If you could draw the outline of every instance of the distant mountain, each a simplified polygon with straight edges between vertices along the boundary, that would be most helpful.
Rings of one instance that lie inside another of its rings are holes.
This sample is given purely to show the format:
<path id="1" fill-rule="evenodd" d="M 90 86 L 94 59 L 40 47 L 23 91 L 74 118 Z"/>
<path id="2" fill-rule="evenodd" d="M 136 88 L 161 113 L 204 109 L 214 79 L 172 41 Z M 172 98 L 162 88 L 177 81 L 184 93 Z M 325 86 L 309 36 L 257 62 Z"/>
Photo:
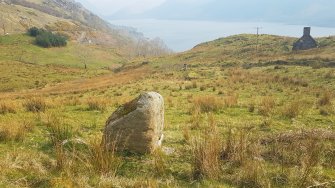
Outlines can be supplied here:
<path id="1" fill-rule="evenodd" d="M 121 51 L 135 55 L 152 55 L 163 54 L 169 52 L 168 48 L 164 45 L 157 46 L 157 44 L 152 42 L 144 37 L 143 34 L 136 32 L 136 30 L 130 29 L 124 27 L 114 26 L 110 24 L 84 7 L 79 3 L 73 0 L 0 0 L 0 24 L 3 30 L 0 34 L 20 33 L 25 32 L 28 28 L 33 26 L 45 28 L 49 30 L 66 34 L 73 40 L 83 43 L 87 43 L 105 45 L 121 49 Z M 142 49 L 140 54 L 137 46 L 142 46 L 144 42 L 151 51 L 148 50 L 144 52 Z"/>

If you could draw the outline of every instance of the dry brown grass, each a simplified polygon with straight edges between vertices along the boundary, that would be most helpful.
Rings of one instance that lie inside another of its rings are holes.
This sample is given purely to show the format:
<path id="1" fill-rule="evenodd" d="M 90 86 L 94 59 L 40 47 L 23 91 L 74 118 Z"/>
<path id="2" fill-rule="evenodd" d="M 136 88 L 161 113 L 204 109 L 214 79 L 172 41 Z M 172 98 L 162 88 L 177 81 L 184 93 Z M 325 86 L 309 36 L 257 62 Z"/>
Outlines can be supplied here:
<path id="1" fill-rule="evenodd" d="M 301 101 L 295 101 L 288 103 L 284 108 L 282 113 L 283 115 L 284 116 L 290 118 L 294 118 L 298 116 L 301 112 L 303 107 Z"/>
<path id="2" fill-rule="evenodd" d="M 189 143 L 190 139 L 190 130 L 188 126 L 185 126 L 183 129 L 183 137 L 186 143 Z"/>
<path id="3" fill-rule="evenodd" d="M 193 169 L 193 178 L 198 180 L 206 178 L 211 179 L 218 179 L 221 174 L 221 157 L 223 149 L 223 142 L 222 137 L 217 127 L 216 121 L 213 114 L 208 114 L 207 119 L 207 124 L 204 130 L 199 135 L 192 137 L 191 144 L 191 149 L 193 156 L 193 161 L 192 165 Z"/>
<path id="4" fill-rule="evenodd" d="M 64 141 L 73 137 L 74 135 L 74 133 L 72 129 L 69 125 L 63 124 L 58 117 L 53 117 L 49 123 L 48 121 L 47 128 L 49 135 L 50 142 L 56 147 Z"/>
<path id="5" fill-rule="evenodd" d="M 194 130 L 194 128 L 199 128 L 203 120 L 200 107 L 198 106 L 194 106 L 191 110 L 191 115 L 190 122 L 191 126 Z"/>
<path id="6" fill-rule="evenodd" d="M 3 142 L 14 141 L 19 142 L 23 141 L 28 131 L 32 130 L 33 126 L 31 122 L 22 122 L 13 121 L 9 122 L 4 122 L 0 124 L 0 143 L 1 141 Z"/>
<path id="7" fill-rule="evenodd" d="M 167 161 L 167 157 L 165 153 L 164 152 L 161 148 L 157 148 L 153 153 L 153 160 L 155 173 L 158 177 L 162 177 L 162 176 L 166 175 L 168 167 Z"/>
<path id="8" fill-rule="evenodd" d="M 11 98 L 27 96 L 35 96 L 50 94 L 62 94 L 71 93 L 84 92 L 89 90 L 109 87 L 116 86 L 134 81 L 139 80 L 146 76 L 151 74 L 153 72 L 147 67 L 143 67 L 141 68 L 128 70 L 115 74 L 111 74 L 100 76 L 94 78 L 77 80 L 66 82 L 52 86 L 43 88 L 38 90 L 38 95 L 36 95 L 36 90 L 32 90 L 19 92 L 13 92 L 3 93 L 0 98 Z"/>
<path id="9" fill-rule="evenodd" d="M 225 146 L 221 155 L 222 163 L 226 172 L 233 175 L 226 175 L 226 177 L 238 187 L 266 187 L 270 185 L 274 186 L 303 187 L 315 184 L 312 182 L 316 180 L 325 181 L 320 174 L 319 168 L 333 168 L 335 158 L 334 154 L 335 134 L 333 131 L 319 129 L 317 130 L 307 130 L 290 132 L 263 138 L 245 129 L 238 131 L 229 131 L 225 141 Z M 279 168 L 279 171 L 274 171 L 266 165 L 270 163 Z"/>
<path id="10" fill-rule="evenodd" d="M 213 112 L 218 112 L 221 108 L 222 110 L 223 105 L 222 101 L 220 98 L 213 96 L 198 96 L 200 97 L 196 97 L 193 99 L 193 103 L 195 110 L 196 108 L 200 109 L 200 111 L 204 113 Z"/>
<path id="11" fill-rule="evenodd" d="M 332 103 L 331 104 L 332 97 L 332 93 L 328 91 L 324 91 L 322 95 L 318 101 L 318 105 L 321 106 L 331 105 Z"/>
<path id="12" fill-rule="evenodd" d="M 88 108 L 88 109 L 93 111 L 97 110 L 95 111 L 100 111 L 104 112 L 107 108 L 108 103 L 107 100 L 100 98 L 91 98 L 87 100 Z"/>
<path id="13" fill-rule="evenodd" d="M 193 177 L 196 179 L 201 179 L 205 178 L 212 179 L 218 179 L 220 176 L 221 169 L 220 168 L 220 162 L 221 164 L 220 158 L 222 150 L 222 141 L 220 135 L 216 132 L 212 131 L 208 133 L 203 134 L 205 135 L 203 136 L 199 136 L 194 138 L 192 142 L 192 151 L 194 159 L 193 160 Z"/>
<path id="14" fill-rule="evenodd" d="M 71 97 L 67 97 L 64 101 L 63 104 L 65 105 L 74 106 L 81 105 L 82 103 L 79 97 L 75 96 L 69 96 Z"/>
<path id="15" fill-rule="evenodd" d="M 1 102 L 0 105 L 0 114 L 1 114 L 14 113 L 12 114 L 16 113 L 16 107 L 13 103 L 9 103 Z"/>
<path id="16" fill-rule="evenodd" d="M 123 162 L 121 158 L 117 156 L 116 152 L 117 150 L 116 142 L 115 141 L 112 145 L 111 143 L 108 148 L 104 147 L 104 144 L 101 144 L 101 139 L 95 138 L 89 142 L 89 149 L 88 160 L 89 164 L 92 169 L 93 170 L 102 175 L 115 176 L 120 168 Z"/>
<path id="17" fill-rule="evenodd" d="M 31 99 L 27 99 L 23 104 L 23 105 L 27 111 L 32 112 L 43 112 L 47 109 L 47 105 L 44 99 L 42 98 L 29 98 Z"/>
<path id="18" fill-rule="evenodd" d="M 29 150 L 25 150 L 21 148 L 17 148 L 12 150 L 5 153 L 4 154 L 0 162 L 0 166 L 1 170 L 0 174 L 2 175 L 6 174 L 11 176 L 13 178 L 8 178 L 7 180 L 1 179 L 1 187 L 36 187 L 39 185 L 43 184 L 43 180 L 50 179 L 50 174 L 49 170 L 53 168 L 54 166 L 53 160 L 46 154 L 39 152 Z M 15 175 L 25 173 L 32 178 L 15 178 Z"/>
<path id="19" fill-rule="evenodd" d="M 258 111 L 261 115 L 268 116 L 271 114 L 275 106 L 276 105 L 275 100 L 274 98 L 270 96 L 265 96 L 267 97 L 263 97 L 259 105 L 259 107 Z"/>
<path id="20" fill-rule="evenodd" d="M 232 107 L 237 106 L 238 102 L 239 95 L 237 94 L 233 94 L 233 95 L 225 97 L 224 99 L 224 103 L 226 107 Z"/>
<path id="21" fill-rule="evenodd" d="M 267 171 L 266 171 L 264 162 L 260 160 L 251 160 L 247 159 L 240 168 L 235 175 L 235 179 L 234 183 L 239 187 L 247 187 L 254 188 L 267 187 L 271 185 L 268 177 Z"/>

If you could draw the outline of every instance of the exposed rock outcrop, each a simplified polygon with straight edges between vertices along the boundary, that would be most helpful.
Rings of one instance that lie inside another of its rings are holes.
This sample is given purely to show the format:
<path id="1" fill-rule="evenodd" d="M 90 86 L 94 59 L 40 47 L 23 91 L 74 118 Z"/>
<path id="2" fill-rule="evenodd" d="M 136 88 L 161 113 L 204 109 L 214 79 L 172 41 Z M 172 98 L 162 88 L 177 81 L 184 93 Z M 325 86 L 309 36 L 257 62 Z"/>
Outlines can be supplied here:
<path id="1" fill-rule="evenodd" d="M 123 105 L 116 110 L 107 121 L 103 137 L 103 144 L 108 148 L 116 147 L 117 151 L 126 151 L 143 154 L 151 153 L 158 147 L 160 147 L 163 138 L 164 116 L 164 104 L 163 97 L 159 94 L 155 92 L 148 92 L 141 95 L 132 101 Z"/>

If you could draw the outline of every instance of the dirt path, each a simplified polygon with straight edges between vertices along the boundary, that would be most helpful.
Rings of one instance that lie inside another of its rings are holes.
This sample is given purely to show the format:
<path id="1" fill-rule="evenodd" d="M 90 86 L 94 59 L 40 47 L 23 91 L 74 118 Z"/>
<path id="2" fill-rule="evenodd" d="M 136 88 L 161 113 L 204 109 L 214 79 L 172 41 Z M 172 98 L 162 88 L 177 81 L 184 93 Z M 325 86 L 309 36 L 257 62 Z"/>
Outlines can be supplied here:
<path id="1" fill-rule="evenodd" d="M 62 83 L 52 86 L 48 86 L 44 88 L 40 89 L 35 89 L 16 92 L 8 92 L 0 93 L 0 99 L 11 98 L 22 97 L 33 96 L 48 95 L 52 94 L 53 95 L 70 93 L 77 92 L 82 92 L 94 89 L 104 88 L 114 86 L 121 85 L 127 83 L 136 81 L 141 79 L 152 71 L 148 68 L 143 67 L 143 68 L 134 69 L 114 74 L 110 74 L 97 77 L 91 78 L 80 79 Z"/>

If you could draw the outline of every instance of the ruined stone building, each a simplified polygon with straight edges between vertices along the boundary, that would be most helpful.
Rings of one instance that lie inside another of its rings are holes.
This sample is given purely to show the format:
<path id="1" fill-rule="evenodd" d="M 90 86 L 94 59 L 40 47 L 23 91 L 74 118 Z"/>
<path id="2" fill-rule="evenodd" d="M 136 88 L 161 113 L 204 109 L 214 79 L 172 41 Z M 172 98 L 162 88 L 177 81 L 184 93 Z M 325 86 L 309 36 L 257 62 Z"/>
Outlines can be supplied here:
<path id="1" fill-rule="evenodd" d="M 317 43 L 314 39 L 310 34 L 311 28 L 309 27 L 305 27 L 304 29 L 304 33 L 302 37 L 297 41 L 293 44 L 293 51 L 304 50 L 312 49 L 317 47 Z"/>

